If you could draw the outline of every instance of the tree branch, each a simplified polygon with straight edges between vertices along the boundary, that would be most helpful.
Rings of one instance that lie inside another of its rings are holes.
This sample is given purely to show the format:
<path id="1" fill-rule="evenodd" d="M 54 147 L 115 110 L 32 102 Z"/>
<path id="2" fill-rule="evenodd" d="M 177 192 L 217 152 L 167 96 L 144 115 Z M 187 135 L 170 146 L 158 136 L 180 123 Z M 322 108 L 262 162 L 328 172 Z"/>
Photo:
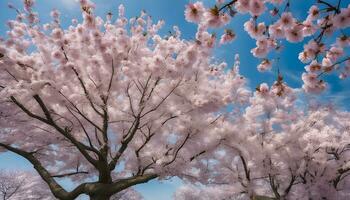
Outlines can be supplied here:
<path id="1" fill-rule="evenodd" d="M 63 174 L 53 175 L 50 177 L 57 178 L 62 178 L 75 175 L 82 174 L 89 174 L 89 172 L 87 171 L 76 171 L 78 172 L 65 173 Z"/>
<path id="2" fill-rule="evenodd" d="M 31 163 L 42 178 L 48 185 L 50 189 L 54 196 L 60 199 L 66 199 L 66 198 L 69 194 L 67 191 L 58 184 L 47 170 L 42 166 L 41 162 L 30 153 L 3 143 L 0 143 L 0 147 L 2 147 L 6 149 L 23 157 Z"/>
<path id="3" fill-rule="evenodd" d="M 143 175 L 137 175 L 129 178 L 118 180 L 117 182 L 113 183 L 111 187 L 107 189 L 106 193 L 109 194 L 114 194 L 117 192 L 121 191 L 134 185 L 147 182 L 158 177 L 158 175 L 156 174 L 147 174 Z"/>
<path id="4" fill-rule="evenodd" d="M 90 104 L 90 105 L 96 113 L 102 117 L 103 115 L 95 106 L 87 89 L 85 86 L 84 82 L 80 76 L 79 75 L 78 71 L 73 67 L 72 66 L 72 71 L 73 69 L 74 73 L 78 79 L 80 84 L 83 89 L 84 93 Z"/>
<path id="5" fill-rule="evenodd" d="M 122 144 L 118 150 L 118 151 L 115 156 L 109 164 L 109 167 L 111 171 L 114 170 L 119 159 L 123 153 L 126 149 L 128 145 L 136 133 L 138 129 L 140 122 L 140 116 L 137 116 L 134 121 L 127 134 L 126 135 L 127 137 L 122 140 Z"/>
<path id="6" fill-rule="evenodd" d="M 97 164 L 96 160 L 91 157 L 86 151 L 86 150 L 90 150 L 96 153 L 93 148 L 91 148 L 82 143 L 78 141 L 65 129 L 63 129 L 56 124 L 52 118 L 50 113 L 48 109 L 45 105 L 41 98 L 40 99 L 39 95 L 34 95 L 33 97 L 37 102 L 46 116 L 46 119 L 34 114 L 30 111 L 22 104 L 16 100 L 17 99 L 12 96 L 11 95 L 11 100 L 19 107 L 29 116 L 33 118 L 37 119 L 51 126 L 72 143 L 92 165 L 96 166 Z"/>

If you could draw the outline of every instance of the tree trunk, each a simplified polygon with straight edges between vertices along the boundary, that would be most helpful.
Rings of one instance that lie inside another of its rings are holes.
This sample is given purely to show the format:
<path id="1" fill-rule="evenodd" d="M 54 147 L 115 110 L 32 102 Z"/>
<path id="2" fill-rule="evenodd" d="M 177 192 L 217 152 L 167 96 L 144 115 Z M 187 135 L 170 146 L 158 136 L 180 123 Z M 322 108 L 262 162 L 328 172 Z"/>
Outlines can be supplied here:
<path id="1" fill-rule="evenodd" d="M 94 196 L 90 196 L 90 200 L 110 200 L 110 197 L 101 195 L 98 195 Z"/>
<path id="2" fill-rule="evenodd" d="M 278 200 L 276 198 L 264 196 L 256 195 L 257 196 L 253 196 L 252 200 Z"/>

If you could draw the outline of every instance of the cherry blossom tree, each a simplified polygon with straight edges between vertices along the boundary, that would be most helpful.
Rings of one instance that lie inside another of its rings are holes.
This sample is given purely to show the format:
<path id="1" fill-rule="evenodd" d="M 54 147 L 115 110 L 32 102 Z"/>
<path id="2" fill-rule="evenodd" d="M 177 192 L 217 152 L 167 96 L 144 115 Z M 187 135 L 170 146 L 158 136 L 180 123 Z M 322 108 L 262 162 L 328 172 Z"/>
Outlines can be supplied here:
<path id="1" fill-rule="evenodd" d="M 214 150 L 220 142 L 221 134 L 225 134 L 225 128 L 217 127 L 217 122 L 227 107 L 246 103 L 250 93 L 245 87 L 245 79 L 239 74 L 238 65 L 227 71 L 229 67 L 224 63 L 216 63 L 211 61 L 211 52 L 214 44 L 213 37 L 206 32 L 197 33 L 202 38 L 194 42 L 181 39 L 179 29 L 174 26 L 174 34 L 162 37 L 156 33 L 164 22 L 152 23 L 151 18 L 143 11 L 139 17 L 128 20 L 124 16 L 124 6 L 119 7 L 118 17 L 114 17 L 112 13 L 108 13 L 105 19 L 94 15 L 94 4 L 86 0 L 80 0 L 83 18 L 82 23 L 75 19 L 67 29 L 62 28 L 60 22 L 60 13 L 56 10 L 51 12 L 52 22 L 40 25 L 38 13 L 34 12 L 34 0 L 24 0 L 24 10 L 9 5 L 17 14 L 16 19 L 8 22 L 7 38 L 0 41 L 0 85 L 1 89 L 0 144 L 0 151 L 10 151 L 28 160 L 48 186 L 55 197 L 63 200 L 74 199 L 83 194 L 87 195 L 92 199 L 105 200 L 116 194 L 121 193 L 137 184 L 145 183 L 153 179 L 162 179 L 176 176 L 190 180 L 197 180 L 202 175 L 205 163 L 199 162 L 197 158 Z M 67 177 L 76 182 L 77 186 L 72 191 L 68 191 L 59 183 L 58 179 Z"/>
<path id="2" fill-rule="evenodd" d="M 350 194 L 349 182 L 350 168 L 349 121 L 350 113 L 338 111 L 332 108 L 310 107 L 306 112 L 295 107 L 295 91 L 283 84 L 280 77 L 270 89 L 266 84 L 261 84 L 250 100 L 251 104 L 246 108 L 241 118 L 237 117 L 227 117 L 227 121 L 231 122 L 230 132 L 223 138 L 221 144 L 214 153 L 203 161 L 208 163 L 208 177 L 202 181 L 209 185 L 201 188 L 188 185 L 179 189 L 175 195 L 175 199 L 185 200 L 198 199 L 303 199 L 347 199 Z"/>
<path id="3" fill-rule="evenodd" d="M 47 186 L 38 175 L 35 175 L 29 172 L 15 171 L 10 171 L 0 170 L 0 198 L 3 200 L 17 200 L 21 199 L 36 200 L 51 200 L 55 199 L 51 194 Z"/>
<path id="4" fill-rule="evenodd" d="M 194 200 L 198 199 L 205 200 L 228 200 L 239 199 L 239 194 L 236 193 L 234 187 L 230 185 L 222 185 L 206 186 L 202 187 L 189 185 L 184 185 L 179 188 L 174 195 L 174 199 L 179 200 Z"/>
<path id="5" fill-rule="evenodd" d="M 221 28 L 230 22 L 237 13 L 248 13 L 252 18 L 242 26 L 258 46 L 251 51 L 254 56 L 263 60 L 258 66 L 258 71 L 263 72 L 272 69 L 273 61 L 268 56 L 271 51 L 280 49 L 283 42 L 304 42 L 306 38 L 313 38 L 305 44 L 304 50 L 298 58 L 307 65 L 301 78 L 304 82 L 303 91 L 317 94 L 326 88 L 326 83 L 320 78 L 329 73 L 339 71 L 342 79 L 348 75 L 350 61 L 346 51 L 350 42 L 345 30 L 350 24 L 350 6 L 341 9 L 341 0 L 332 3 L 319 0 L 312 6 L 306 19 L 297 19 L 293 14 L 290 0 L 248 0 L 216 1 L 215 7 L 207 8 L 200 2 L 190 3 L 185 10 L 185 19 L 199 25 L 194 41 L 183 40 L 178 26 L 170 35 L 162 36 L 158 33 L 164 22 L 160 21 L 153 23 L 150 16 L 142 11 L 138 17 L 126 19 L 123 5 L 119 7 L 117 18 L 111 12 L 104 18 L 94 15 L 94 3 L 87 0 L 80 0 L 83 21 L 74 19 L 68 28 L 61 27 L 59 10 L 51 11 L 52 22 L 42 25 L 34 8 L 34 0 L 24 0 L 24 10 L 9 5 L 17 14 L 16 19 L 8 22 L 9 31 L 6 38 L 0 40 L 0 151 L 10 151 L 28 160 L 49 188 L 54 197 L 63 200 L 74 199 L 84 194 L 95 200 L 118 199 L 142 199 L 131 187 L 156 179 L 160 180 L 176 176 L 193 184 L 200 183 L 208 186 L 182 188 L 174 196 L 179 199 L 343 199 L 349 196 L 349 113 L 330 109 L 301 108 L 296 105 L 298 89 L 290 88 L 283 80 L 283 76 L 279 72 L 274 85 L 260 84 L 252 94 L 245 86 L 246 79 L 239 74 L 239 55 L 235 57 L 234 67 L 212 61 L 212 52 L 216 45 L 231 42 L 237 37 L 233 30 L 225 30 L 218 42 L 210 28 Z M 71 191 L 67 191 L 58 180 L 62 178 L 69 178 L 78 185 Z M 266 15 L 272 15 L 274 20 L 269 24 L 265 21 Z"/>
<path id="6" fill-rule="evenodd" d="M 310 0 L 310 2 L 314 2 L 309 9 L 308 14 L 305 19 L 297 18 L 294 12 L 299 11 L 292 9 L 294 4 L 300 4 L 300 2 L 293 2 L 289 0 L 217 0 L 212 7 L 207 7 L 200 1 L 188 4 L 185 11 L 185 16 L 188 22 L 198 23 L 200 32 L 209 28 L 216 28 L 225 26 L 239 14 L 246 14 L 252 17 L 242 26 L 252 39 L 256 40 L 256 47 L 251 50 L 252 55 L 262 60 L 258 66 L 258 70 L 263 72 L 271 69 L 274 60 L 270 52 L 275 51 L 279 51 L 285 42 L 295 43 L 304 42 L 304 49 L 299 55 L 299 60 L 307 65 L 305 67 L 306 72 L 302 74 L 302 79 L 304 83 L 303 88 L 307 93 L 319 93 L 326 89 L 327 83 L 321 78 L 330 73 L 337 73 L 342 80 L 350 75 L 350 56 L 348 51 L 350 43 L 349 31 L 350 23 L 350 5 L 346 1 L 338 0 L 331 1 L 321 0 Z M 233 30 L 226 30 L 220 39 L 220 43 L 227 43 L 236 38 Z"/>

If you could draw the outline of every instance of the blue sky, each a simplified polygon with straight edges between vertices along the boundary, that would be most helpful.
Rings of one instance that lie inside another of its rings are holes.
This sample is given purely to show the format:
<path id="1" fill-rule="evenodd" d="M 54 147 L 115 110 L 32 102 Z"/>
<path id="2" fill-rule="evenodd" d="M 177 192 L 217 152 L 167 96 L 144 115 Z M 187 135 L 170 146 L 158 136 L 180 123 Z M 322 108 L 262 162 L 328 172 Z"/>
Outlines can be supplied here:
<path id="1" fill-rule="evenodd" d="M 183 12 L 185 5 L 191 0 L 95 0 L 97 15 L 104 16 L 109 12 L 117 13 L 118 4 L 124 4 L 126 8 L 126 16 L 131 17 L 138 16 L 142 8 L 153 17 L 154 21 L 161 19 L 165 20 L 166 24 L 162 30 L 162 33 L 167 33 L 175 25 L 179 26 L 184 39 L 192 39 L 196 30 L 196 25 L 186 22 L 184 18 Z M 214 60 L 218 62 L 225 61 L 232 66 L 235 54 L 239 52 L 241 59 L 241 74 L 249 79 L 249 87 L 254 88 L 262 82 L 272 83 L 276 77 L 276 73 L 277 65 L 274 66 L 271 72 L 263 73 L 259 73 L 256 68 L 259 61 L 250 54 L 250 50 L 255 46 L 255 42 L 243 31 L 243 23 L 250 18 L 246 16 L 239 15 L 227 26 L 235 31 L 238 37 L 233 43 L 218 47 L 215 51 L 215 56 Z M 283 50 L 279 55 L 279 60 L 278 65 L 288 84 L 293 87 L 301 87 L 302 83 L 300 77 L 304 70 L 304 66 L 297 58 L 300 51 L 302 50 L 303 44 L 286 44 Z M 49 14 L 52 9 L 57 8 L 62 14 L 62 26 L 67 28 L 72 18 L 82 19 L 81 18 L 79 5 L 73 0 L 37 0 L 35 10 L 40 13 L 40 18 L 42 23 L 46 22 L 50 19 Z M 161 182 L 155 181 L 135 187 L 144 195 L 146 200 L 170 200 L 175 189 L 181 185 L 181 181 L 176 179 Z M 346 109 L 350 108 L 348 103 L 350 95 L 349 80 L 342 81 L 338 79 L 336 75 L 326 78 L 331 83 L 329 89 L 319 98 L 325 100 L 330 100 L 339 107 Z M 0 168 L 32 170 L 32 166 L 22 158 L 10 153 L 0 154 Z M 15 17 L 15 12 L 7 8 L 8 3 L 13 3 L 16 7 L 21 8 L 21 0 L 0 0 L 0 36 L 6 37 L 6 21 Z M 314 0 L 292 1 L 291 10 L 296 11 L 296 16 L 305 16 L 308 8 Z M 206 4 L 213 4 L 215 0 L 204 0 Z M 350 3 L 350 0 L 343 0 L 343 7 Z M 67 188 L 72 186 L 69 182 L 65 181 Z M 223 30 L 214 30 L 220 35 Z M 303 96 L 303 98 L 314 98 L 311 96 Z"/>

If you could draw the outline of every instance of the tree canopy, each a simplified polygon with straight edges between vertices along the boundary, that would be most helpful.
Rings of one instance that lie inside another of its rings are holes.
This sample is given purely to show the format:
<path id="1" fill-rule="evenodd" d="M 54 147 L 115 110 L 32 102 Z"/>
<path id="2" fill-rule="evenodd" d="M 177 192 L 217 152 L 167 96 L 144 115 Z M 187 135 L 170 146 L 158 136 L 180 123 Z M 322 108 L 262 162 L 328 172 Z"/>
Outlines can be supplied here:
<path id="1" fill-rule="evenodd" d="M 341 0 L 334 4 L 319 0 L 312 6 L 306 19 L 298 19 L 293 16 L 289 0 L 247 0 L 217 1 L 213 7 L 207 7 L 201 2 L 189 3 L 184 12 L 186 20 L 199 24 L 193 40 L 182 39 L 179 27 L 175 26 L 169 35 L 158 34 L 164 21 L 153 22 L 151 17 L 143 11 L 136 18 L 126 19 L 124 5 L 120 5 L 116 18 L 111 12 L 104 17 L 96 16 L 94 12 L 95 4 L 87 0 L 80 0 L 83 21 L 73 20 L 68 28 L 62 28 L 58 9 L 51 12 L 52 22 L 45 24 L 40 23 L 38 14 L 34 10 L 34 0 L 24 0 L 24 10 L 9 5 L 17 14 L 16 19 L 8 22 L 7 38 L 0 41 L 0 152 L 10 151 L 24 158 L 32 164 L 55 198 L 63 200 L 74 199 L 83 194 L 95 200 L 132 198 L 139 199 L 139 195 L 131 187 L 155 179 L 161 180 L 176 176 L 189 183 L 174 194 L 179 200 L 204 199 L 344 199 L 350 195 L 350 185 L 348 177 L 350 172 L 349 113 L 329 107 L 323 107 L 304 102 L 304 106 L 297 106 L 299 93 L 322 93 L 328 84 L 321 78 L 331 73 L 339 73 L 340 78 L 346 78 L 350 70 L 350 60 L 347 49 L 350 43 L 345 29 L 350 26 L 350 6 L 341 9 Z M 251 50 L 253 55 L 262 60 L 256 70 L 263 72 L 271 69 L 273 61 L 267 58 L 268 53 L 281 49 L 281 41 L 294 43 L 308 40 L 298 58 L 307 65 L 301 78 L 304 83 L 302 88 L 292 88 L 284 81 L 283 72 L 279 72 L 273 85 L 262 83 L 254 90 L 247 88 L 246 79 L 239 74 L 240 58 L 236 54 L 234 66 L 212 61 L 213 51 L 217 46 L 233 41 L 236 37 L 234 30 L 227 29 L 219 39 L 210 30 L 226 26 L 238 13 L 252 16 L 242 27 L 256 42 L 257 47 Z M 78 185 L 71 191 L 67 191 L 57 180 L 68 177 Z M 259 21 L 263 15 L 272 15 L 273 21 Z"/>

